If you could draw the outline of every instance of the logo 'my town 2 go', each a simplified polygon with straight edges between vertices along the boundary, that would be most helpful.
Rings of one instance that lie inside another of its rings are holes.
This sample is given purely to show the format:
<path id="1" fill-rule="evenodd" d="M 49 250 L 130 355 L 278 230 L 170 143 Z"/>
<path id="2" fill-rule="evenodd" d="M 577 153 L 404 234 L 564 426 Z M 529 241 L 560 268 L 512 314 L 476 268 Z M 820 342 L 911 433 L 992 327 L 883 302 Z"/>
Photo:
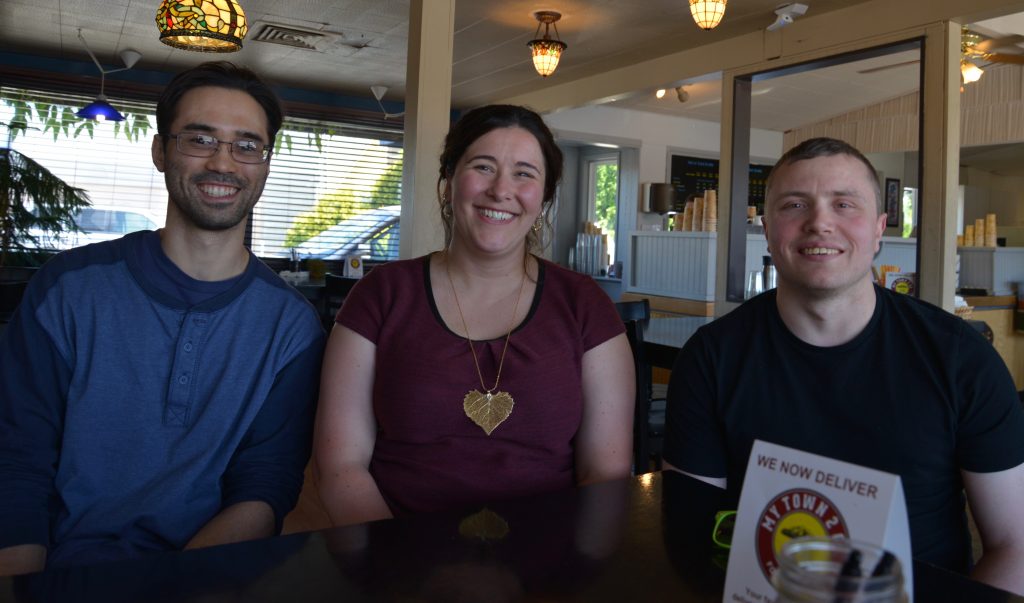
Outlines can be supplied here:
<path id="1" fill-rule="evenodd" d="M 798 488 L 783 492 L 770 501 L 761 514 L 758 524 L 756 539 L 759 564 L 766 578 L 770 581 L 772 575 L 778 568 L 778 557 L 783 545 L 791 539 L 806 536 L 831 537 L 849 537 L 846 523 L 836 506 L 826 497 L 810 489 Z"/>

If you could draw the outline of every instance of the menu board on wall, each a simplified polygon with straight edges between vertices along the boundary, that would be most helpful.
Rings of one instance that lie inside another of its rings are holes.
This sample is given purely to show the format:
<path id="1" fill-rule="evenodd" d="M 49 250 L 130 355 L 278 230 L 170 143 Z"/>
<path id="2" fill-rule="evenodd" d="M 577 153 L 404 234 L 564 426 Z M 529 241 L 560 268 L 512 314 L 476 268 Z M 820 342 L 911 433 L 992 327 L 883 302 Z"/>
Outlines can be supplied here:
<path id="1" fill-rule="evenodd" d="M 700 194 L 709 189 L 718 190 L 719 160 L 712 159 L 674 155 L 671 158 L 671 183 L 675 186 L 678 203 L 682 204 L 690 194 Z M 765 189 L 765 182 L 772 166 L 767 165 L 751 164 L 749 173 L 748 196 L 748 205 L 758 205 L 758 213 L 763 213 L 763 208 Z"/>

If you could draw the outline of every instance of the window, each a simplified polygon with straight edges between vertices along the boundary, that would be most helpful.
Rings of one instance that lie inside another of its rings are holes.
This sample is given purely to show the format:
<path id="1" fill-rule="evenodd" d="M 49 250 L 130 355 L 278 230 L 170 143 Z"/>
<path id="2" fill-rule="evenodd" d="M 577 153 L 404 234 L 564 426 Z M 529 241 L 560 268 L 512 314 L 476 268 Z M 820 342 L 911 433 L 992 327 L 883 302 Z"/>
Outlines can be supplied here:
<path id="1" fill-rule="evenodd" d="M 259 257 L 286 258 L 293 248 L 301 250 L 304 243 L 319 236 L 319 245 L 345 255 L 359 253 L 371 261 L 397 258 L 398 216 L 401 198 L 402 134 L 400 127 L 288 117 L 279 134 L 264 192 L 252 215 L 250 247 Z M 167 194 L 162 175 L 153 167 L 150 149 L 155 129 L 155 102 L 110 99 L 129 119 L 119 124 L 85 122 L 74 117 L 74 110 L 92 101 L 90 97 L 0 86 L 0 142 L 34 159 L 67 183 L 88 191 L 93 207 L 79 215 L 82 231 L 93 229 L 90 223 L 106 219 L 105 233 L 122 233 L 162 226 L 166 212 Z M 75 237 L 43 238 L 51 248 L 61 249 L 92 241 L 77 232 Z M 21 120 L 28 128 L 14 133 L 7 124 Z"/>
<path id="2" fill-rule="evenodd" d="M 607 254 L 611 264 L 616 261 L 617 210 L 619 165 L 617 153 L 601 157 L 590 158 L 586 159 L 588 180 L 587 193 L 587 219 L 597 225 L 607 237 Z"/>

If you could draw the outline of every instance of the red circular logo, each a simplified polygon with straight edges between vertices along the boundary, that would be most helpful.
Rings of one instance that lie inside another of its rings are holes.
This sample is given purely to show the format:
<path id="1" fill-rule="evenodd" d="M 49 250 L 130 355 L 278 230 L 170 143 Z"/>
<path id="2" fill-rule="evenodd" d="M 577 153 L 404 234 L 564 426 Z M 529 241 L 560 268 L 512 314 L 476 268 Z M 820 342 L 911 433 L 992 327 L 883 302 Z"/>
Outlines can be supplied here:
<path id="1" fill-rule="evenodd" d="M 778 567 L 777 557 L 783 545 L 791 539 L 806 536 L 831 537 L 848 537 L 849 533 L 844 519 L 836 507 L 828 498 L 812 490 L 800 488 L 783 492 L 770 501 L 761 514 L 756 531 L 756 546 L 759 564 L 765 576 L 769 581 Z"/>

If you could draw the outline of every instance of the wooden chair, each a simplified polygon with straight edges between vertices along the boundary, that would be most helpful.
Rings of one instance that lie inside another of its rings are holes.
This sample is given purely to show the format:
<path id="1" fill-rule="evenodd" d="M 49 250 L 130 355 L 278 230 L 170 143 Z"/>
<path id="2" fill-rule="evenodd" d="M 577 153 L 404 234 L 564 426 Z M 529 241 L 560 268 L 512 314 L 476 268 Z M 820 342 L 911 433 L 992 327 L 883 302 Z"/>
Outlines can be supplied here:
<path id="1" fill-rule="evenodd" d="M 626 327 L 626 332 L 633 354 L 636 382 L 636 398 L 634 408 L 633 449 L 633 472 L 638 475 L 649 472 L 653 461 L 655 470 L 660 469 L 661 465 L 660 453 L 665 423 L 665 400 L 652 398 L 652 370 L 644 354 L 643 330 L 646 322 L 650 317 L 650 305 L 647 299 L 616 303 L 616 307 Z"/>

